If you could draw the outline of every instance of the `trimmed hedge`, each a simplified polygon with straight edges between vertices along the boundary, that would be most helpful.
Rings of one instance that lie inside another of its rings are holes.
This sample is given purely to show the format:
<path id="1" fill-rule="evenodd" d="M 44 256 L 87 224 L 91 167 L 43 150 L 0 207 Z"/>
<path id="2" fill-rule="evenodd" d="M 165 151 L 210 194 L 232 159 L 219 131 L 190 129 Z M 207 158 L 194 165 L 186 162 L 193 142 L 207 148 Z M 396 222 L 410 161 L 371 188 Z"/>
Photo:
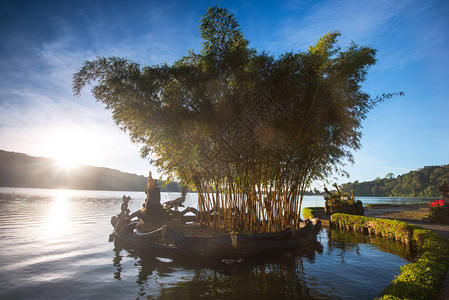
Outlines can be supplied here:
<path id="1" fill-rule="evenodd" d="M 324 208 L 322 207 L 306 207 L 302 209 L 302 212 L 304 219 L 308 219 L 310 220 L 316 218 L 320 218 L 323 216 L 324 212 Z"/>
<path id="2" fill-rule="evenodd" d="M 416 262 L 401 267 L 401 272 L 382 293 L 381 299 L 436 299 L 439 293 L 449 269 L 449 241 L 433 232 L 415 225 L 412 225 L 405 222 L 394 220 L 367 217 L 341 214 L 335 214 L 331 216 L 331 224 L 348 229 L 366 231 L 409 243 L 416 247 L 418 253 Z"/>
<path id="3" fill-rule="evenodd" d="M 303 208 L 302 212 L 304 219 L 311 219 L 315 218 L 315 217 L 311 208 L 307 207 L 306 207 L 304 208 Z"/>

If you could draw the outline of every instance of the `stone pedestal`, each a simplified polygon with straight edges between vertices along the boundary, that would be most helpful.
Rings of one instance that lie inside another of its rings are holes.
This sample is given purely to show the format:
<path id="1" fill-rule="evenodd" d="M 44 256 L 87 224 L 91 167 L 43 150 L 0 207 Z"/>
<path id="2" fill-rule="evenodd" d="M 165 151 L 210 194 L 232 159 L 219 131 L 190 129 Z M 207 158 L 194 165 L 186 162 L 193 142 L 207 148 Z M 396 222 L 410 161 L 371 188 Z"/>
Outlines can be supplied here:
<path id="1" fill-rule="evenodd" d="M 146 191 L 147 197 L 146 201 L 147 205 L 161 205 L 160 200 L 161 198 L 160 193 L 160 189 L 158 188 L 154 189 L 147 189 Z"/>
<path id="2" fill-rule="evenodd" d="M 153 205 L 159 206 L 161 205 L 160 200 L 160 190 L 157 186 L 156 180 L 152 178 L 152 175 L 150 171 L 147 184 L 147 187 L 145 188 L 145 192 L 147 196 L 146 201 L 146 206 L 155 206 Z"/>
<path id="3" fill-rule="evenodd" d="M 145 203 L 145 215 L 144 222 L 151 221 L 155 221 L 165 217 L 164 211 L 160 202 L 161 201 L 160 190 L 157 186 L 156 180 L 152 178 L 152 175 L 150 171 L 147 186 L 145 189 L 146 196 L 147 195 Z"/>

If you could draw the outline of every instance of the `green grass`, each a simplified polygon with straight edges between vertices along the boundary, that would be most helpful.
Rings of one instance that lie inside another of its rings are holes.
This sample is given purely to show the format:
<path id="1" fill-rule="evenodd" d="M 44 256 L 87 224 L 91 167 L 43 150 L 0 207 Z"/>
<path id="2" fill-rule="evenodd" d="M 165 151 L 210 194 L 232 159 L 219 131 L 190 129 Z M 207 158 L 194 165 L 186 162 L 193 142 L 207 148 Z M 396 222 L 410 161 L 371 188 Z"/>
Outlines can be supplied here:
<path id="1" fill-rule="evenodd" d="M 446 275 L 449 269 L 449 241 L 429 230 L 402 221 L 374 218 L 342 214 L 335 214 L 331 216 L 331 222 L 333 226 L 349 227 L 355 230 L 369 229 L 376 234 L 408 242 L 415 246 L 418 254 L 415 262 L 403 266 L 400 273 L 382 293 L 381 299 L 436 299 L 443 284 Z"/>

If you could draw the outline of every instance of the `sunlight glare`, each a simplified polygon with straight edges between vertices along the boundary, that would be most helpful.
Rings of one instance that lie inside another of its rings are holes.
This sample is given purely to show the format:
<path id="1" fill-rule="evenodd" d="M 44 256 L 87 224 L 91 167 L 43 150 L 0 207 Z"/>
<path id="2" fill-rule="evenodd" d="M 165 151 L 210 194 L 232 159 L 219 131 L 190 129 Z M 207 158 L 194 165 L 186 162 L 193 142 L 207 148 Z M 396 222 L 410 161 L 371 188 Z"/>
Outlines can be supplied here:
<path id="1" fill-rule="evenodd" d="M 49 156 L 55 159 L 58 166 L 67 169 L 71 169 L 85 163 L 91 156 L 88 149 L 86 145 L 90 144 L 90 141 L 80 133 L 70 132 L 66 132 L 66 134 L 57 134 L 50 136 L 43 142 L 42 147 L 43 151 Z"/>
<path id="2" fill-rule="evenodd" d="M 59 156 L 61 157 L 56 157 L 56 161 L 58 165 L 59 166 L 65 169 L 71 169 L 75 168 L 81 164 L 74 158 L 69 156 Z"/>
<path id="3" fill-rule="evenodd" d="M 70 204 L 70 198 L 69 196 L 70 192 L 66 190 L 56 190 L 53 201 L 48 214 L 46 222 L 47 232 L 47 237 L 54 238 L 58 238 L 62 236 L 70 229 L 71 223 L 68 219 L 68 215 Z"/>

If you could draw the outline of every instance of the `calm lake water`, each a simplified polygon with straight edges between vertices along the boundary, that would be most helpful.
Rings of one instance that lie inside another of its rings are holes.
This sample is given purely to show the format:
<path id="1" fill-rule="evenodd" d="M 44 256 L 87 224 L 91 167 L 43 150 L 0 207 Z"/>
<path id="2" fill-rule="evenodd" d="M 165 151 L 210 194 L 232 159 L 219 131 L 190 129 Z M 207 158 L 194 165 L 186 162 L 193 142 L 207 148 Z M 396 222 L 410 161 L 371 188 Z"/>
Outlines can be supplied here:
<path id="1" fill-rule="evenodd" d="M 142 192 L 79 191 L 11 188 L 0 188 L 0 299 L 9 299 L 195 299 L 199 298 L 228 299 L 274 299 L 374 299 L 399 272 L 399 267 L 407 263 L 411 256 L 399 246 L 381 239 L 371 240 L 367 237 L 325 229 L 319 233 L 314 251 L 307 253 L 297 251 L 280 255 L 267 255 L 244 261 L 226 261 L 212 262 L 160 257 L 144 255 L 123 249 L 121 244 L 107 242 L 111 232 L 110 217 L 120 212 L 121 198 L 124 194 L 131 196 L 130 208 L 133 212 L 141 207 L 146 195 Z M 365 203 L 413 203 L 430 201 L 425 199 L 399 198 L 359 198 Z M 303 206 L 323 206 L 323 197 L 311 196 L 305 198 Z M 162 202 L 177 198 L 179 193 L 162 193 Z M 185 204 L 189 206 L 196 206 L 196 194 L 189 194 Z"/>

